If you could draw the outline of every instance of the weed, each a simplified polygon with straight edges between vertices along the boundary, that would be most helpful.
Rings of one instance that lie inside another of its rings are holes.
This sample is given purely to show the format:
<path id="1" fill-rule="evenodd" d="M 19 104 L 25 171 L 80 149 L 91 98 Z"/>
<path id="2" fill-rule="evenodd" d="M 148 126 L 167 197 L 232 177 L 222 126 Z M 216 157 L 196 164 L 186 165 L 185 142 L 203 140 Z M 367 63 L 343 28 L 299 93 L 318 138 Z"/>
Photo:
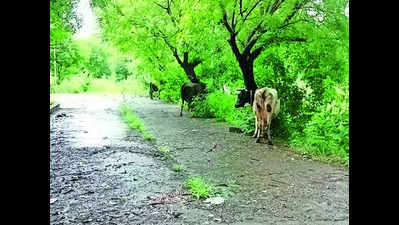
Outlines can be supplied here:
<path id="1" fill-rule="evenodd" d="M 183 170 L 183 169 L 182 165 L 177 164 L 173 164 L 172 167 L 172 168 L 175 172 L 179 172 Z"/>
<path id="2" fill-rule="evenodd" d="M 192 195 L 196 197 L 197 199 L 202 198 L 208 198 L 212 193 L 212 188 L 210 184 L 206 182 L 204 178 L 200 177 L 189 177 L 184 183 L 184 185 Z"/>
<path id="3" fill-rule="evenodd" d="M 162 154 L 165 159 L 169 158 L 169 151 L 166 147 L 162 146 L 158 148 L 158 151 Z"/>
<path id="4" fill-rule="evenodd" d="M 148 132 L 144 124 L 129 108 L 129 107 L 124 104 L 122 104 L 120 108 L 121 113 L 123 120 L 127 123 L 130 128 L 136 130 L 141 133 L 146 140 L 150 140 L 153 138 L 151 134 L 149 133 Z"/>

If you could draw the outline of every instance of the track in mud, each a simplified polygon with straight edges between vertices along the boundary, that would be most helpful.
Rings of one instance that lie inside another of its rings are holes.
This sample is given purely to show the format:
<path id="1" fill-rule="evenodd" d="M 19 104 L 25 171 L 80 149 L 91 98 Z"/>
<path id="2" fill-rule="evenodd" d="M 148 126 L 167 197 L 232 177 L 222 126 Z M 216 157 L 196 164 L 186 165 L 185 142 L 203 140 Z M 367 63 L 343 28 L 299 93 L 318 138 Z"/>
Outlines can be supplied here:
<path id="1" fill-rule="evenodd" d="M 190 119 L 185 111 L 183 118 L 179 116 L 179 107 L 146 98 L 130 96 L 126 98 L 127 102 L 144 121 L 149 130 L 155 136 L 155 141 L 151 142 L 145 141 L 138 133 L 129 130 L 119 117 L 118 107 L 122 100 L 120 96 L 80 95 L 59 95 L 58 99 L 62 108 L 51 116 L 50 145 L 50 197 L 57 200 L 50 205 L 50 224 L 348 224 L 349 217 L 348 188 L 348 170 L 302 159 L 276 146 L 270 147 L 264 144 L 255 144 L 253 138 L 229 132 L 227 126 L 212 119 Z M 181 189 L 183 179 L 190 175 L 198 175 L 205 176 L 219 187 L 219 194 L 227 200 L 221 205 L 209 205 L 200 200 L 195 200 Z M 184 175 L 171 171 L 169 164 L 163 160 L 157 150 L 160 145 L 168 148 L 172 159 L 187 169 Z"/>

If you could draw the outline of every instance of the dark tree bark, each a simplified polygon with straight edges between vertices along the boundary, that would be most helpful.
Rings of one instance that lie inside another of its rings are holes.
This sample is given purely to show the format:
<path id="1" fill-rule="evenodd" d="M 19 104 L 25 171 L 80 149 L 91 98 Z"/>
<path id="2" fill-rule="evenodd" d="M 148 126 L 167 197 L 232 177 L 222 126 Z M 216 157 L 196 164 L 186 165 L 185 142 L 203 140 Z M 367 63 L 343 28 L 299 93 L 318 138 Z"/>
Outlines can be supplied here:
<path id="1" fill-rule="evenodd" d="M 253 49 L 255 45 L 262 36 L 269 31 L 263 27 L 264 20 L 262 20 L 256 25 L 248 35 L 246 42 L 244 43 L 244 47 L 242 51 L 239 50 L 237 43 L 237 37 L 241 29 L 237 29 L 237 24 L 240 23 L 241 28 L 258 6 L 261 16 L 265 13 L 272 15 L 279 9 L 284 1 L 272 1 L 267 5 L 263 5 L 261 0 L 256 1 L 251 7 L 243 7 L 242 0 L 239 1 L 239 8 L 237 5 L 237 0 L 235 0 L 233 11 L 231 15 L 231 21 L 228 20 L 227 13 L 224 8 L 223 17 L 221 21 L 230 34 L 230 38 L 227 40 L 233 52 L 242 72 L 245 85 L 247 90 L 254 90 L 258 88 L 254 78 L 253 68 L 255 60 L 268 45 L 275 42 L 286 41 L 305 41 L 305 39 L 299 37 L 287 38 L 281 38 L 276 36 L 271 38 L 266 41 L 263 41 L 259 47 Z M 278 29 L 282 30 L 299 21 L 292 22 L 291 20 L 298 11 L 304 4 L 306 0 L 304 1 L 298 1 L 293 8 L 291 12 L 284 21 L 284 22 Z M 238 10 L 236 15 L 236 9 Z"/>
<path id="2" fill-rule="evenodd" d="M 190 62 L 188 58 L 189 52 L 184 52 L 184 57 L 182 61 L 180 57 L 179 57 L 177 49 L 172 45 L 171 45 L 166 36 L 161 33 L 162 35 L 161 36 L 165 43 L 170 49 L 173 53 L 173 55 L 177 61 L 178 63 L 184 71 L 187 77 L 190 81 L 194 83 L 198 83 L 200 82 L 195 72 L 194 68 L 202 62 L 200 59 L 196 58 L 195 58 Z"/>
<path id="3" fill-rule="evenodd" d="M 202 62 L 199 58 L 195 58 L 191 61 L 189 61 L 189 52 L 187 52 L 187 51 L 183 53 L 183 59 L 182 61 L 178 54 L 177 48 L 170 43 L 167 36 L 161 31 L 159 29 L 159 34 L 154 34 L 154 36 L 161 37 L 172 52 L 174 56 L 178 63 L 184 71 L 187 77 L 190 81 L 194 83 L 198 83 L 200 82 L 195 72 L 194 68 Z M 173 0 L 167 0 L 167 4 L 168 5 L 164 6 L 159 3 L 154 1 L 155 4 L 166 11 L 166 13 L 170 16 L 172 23 L 175 23 L 176 21 L 175 17 L 172 15 L 171 6 L 172 2 L 173 4 Z"/>

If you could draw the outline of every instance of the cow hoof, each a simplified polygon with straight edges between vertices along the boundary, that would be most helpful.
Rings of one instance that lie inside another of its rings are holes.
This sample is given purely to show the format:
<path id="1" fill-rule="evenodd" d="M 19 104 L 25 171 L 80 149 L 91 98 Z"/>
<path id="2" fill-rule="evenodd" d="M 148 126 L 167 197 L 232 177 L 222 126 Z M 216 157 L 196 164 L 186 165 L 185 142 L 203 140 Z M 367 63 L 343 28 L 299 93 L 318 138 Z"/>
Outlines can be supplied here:
<path id="1" fill-rule="evenodd" d="M 258 143 L 260 142 L 260 139 L 258 137 L 255 142 Z"/>

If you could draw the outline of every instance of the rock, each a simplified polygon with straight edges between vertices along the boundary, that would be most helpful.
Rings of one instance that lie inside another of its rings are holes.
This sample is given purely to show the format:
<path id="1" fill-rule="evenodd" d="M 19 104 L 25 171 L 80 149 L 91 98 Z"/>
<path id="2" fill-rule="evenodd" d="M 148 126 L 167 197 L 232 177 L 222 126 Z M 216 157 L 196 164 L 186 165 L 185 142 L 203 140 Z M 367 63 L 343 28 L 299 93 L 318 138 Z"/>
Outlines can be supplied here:
<path id="1" fill-rule="evenodd" d="M 206 199 L 204 202 L 204 203 L 208 203 L 216 205 L 221 204 L 224 202 L 224 198 L 217 196 L 219 197 L 214 197 Z"/>
<path id="2" fill-rule="evenodd" d="M 57 198 L 51 198 L 50 200 L 50 204 L 52 204 L 57 201 Z"/>

